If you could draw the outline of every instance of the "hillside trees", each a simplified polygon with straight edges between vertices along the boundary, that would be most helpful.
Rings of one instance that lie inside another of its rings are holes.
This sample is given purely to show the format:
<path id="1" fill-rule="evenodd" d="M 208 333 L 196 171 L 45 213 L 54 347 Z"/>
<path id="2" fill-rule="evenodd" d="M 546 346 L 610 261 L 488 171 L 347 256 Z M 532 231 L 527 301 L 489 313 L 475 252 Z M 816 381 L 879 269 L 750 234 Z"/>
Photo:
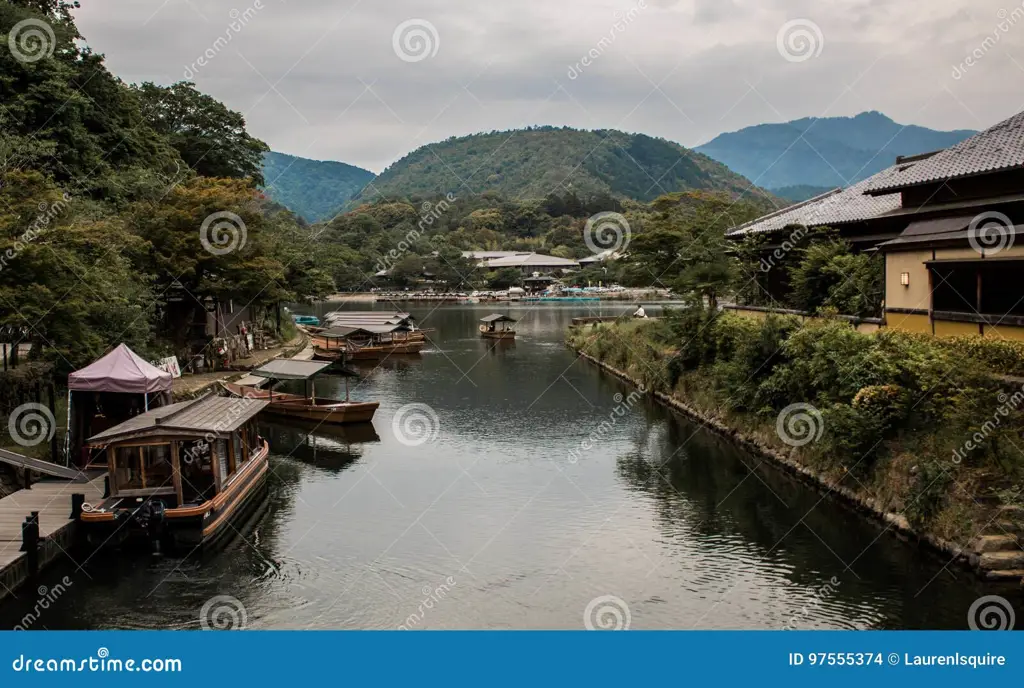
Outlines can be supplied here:
<path id="1" fill-rule="evenodd" d="M 18 0 L 0 4 L 0 171 L 0 325 L 12 328 L 66 372 L 99 356 L 122 341 L 151 356 L 178 350 L 192 323 L 174 322 L 167 304 L 173 299 L 201 307 L 210 299 L 269 308 L 281 302 L 322 296 L 335 290 L 332 276 L 319 259 L 314 231 L 261 196 L 256 187 L 264 144 L 245 132 L 243 117 L 189 85 L 128 87 L 107 70 L 102 56 L 85 47 L 71 13 L 78 4 L 56 0 Z M 36 32 L 30 35 L 14 28 L 27 19 Z"/>
<path id="2" fill-rule="evenodd" d="M 157 132 L 165 137 L 189 167 L 201 176 L 214 177 L 249 178 L 259 185 L 264 183 L 262 170 L 264 153 L 269 152 L 269 146 L 247 133 L 244 117 L 210 96 L 199 92 L 191 82 L 179 82 L 167 87 L 145 82 L 132 88 L 140 102 L 144 116 Z"/>

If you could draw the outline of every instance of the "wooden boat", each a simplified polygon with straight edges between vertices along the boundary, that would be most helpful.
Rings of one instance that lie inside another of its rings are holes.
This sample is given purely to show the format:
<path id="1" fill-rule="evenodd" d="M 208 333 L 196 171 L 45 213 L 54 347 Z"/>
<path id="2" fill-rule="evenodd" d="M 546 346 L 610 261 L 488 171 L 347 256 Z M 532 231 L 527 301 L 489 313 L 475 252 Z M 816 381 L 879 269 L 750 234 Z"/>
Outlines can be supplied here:
<path id="1" fill-rule="evenodd" d="M 339 424 L 352 423 L 365 423 L 370 422 L 379 406 L 379 402 L 357 402 L 343 401 L 285 393 L 240 386 L 221 382 L 222 387 L 229 393 L 237 397 L 263 400 L 270 402 L 264 413 L 276 416 L 283 416 L 321 423 Z"/>
<path id="2" fill-rule="evenodd" d="M 346 375 L 346 397 L 345 401 L 315 397 L 315 377 L 330 367 L 330 363 L 310 361 L 274 360 L 253 371 L 252 375 L 270 380 L 272 385 L 284 380 L 301 380 L 306 384 L 307 394 L 303 395 L 277 392 L 272 389 L 260 389 L 221 382 L 222 387 L 232 396 L 269 402 L 264 412 L 273 415 L 331 424 L 362 423 L 370 422 L 379 406 L 379 402 L 351 402 L 348 397 L 348 384 Z"/>
<path id="3" fill-rule="evenodd" d="M 513 326 L 517 321 L 507 316 L 499 314 L 492 314 L 481 319 L 481 323 L 479 330 L 482 338 L 501 340 L 514 340 L 516 333 Z"/>
<path id="4" fill-rule="evenodd" d="M 311 338 L 314 349 L 314 358 L 321 360 L 377 360 L 392 355 L 418 354 L 426 345 L 425 336 L 409 336 L 413 333 L 400 331 L 396 325 L 366 325 L 357 327 L 346 327 L 338 326 L 321 331 Z"/>
<path id="5" fill-rule="evenodd" d="M 193 400 L 169 405 L 138 415 L 89 439 L 90 444 L 108 452 L 110 495 L 97 504 L 83 504 L 78 520 L 87 541 L 95 547 L 117 546 L 135 541 L 148 541 L 156 551 L 164 547 L 190 549 L 211 544 L 232 531 L 259 503 L 267 481 L 269 445 L 256 431 L 255 416 L 267 406 L 267 401 L 207 396 Z"/>

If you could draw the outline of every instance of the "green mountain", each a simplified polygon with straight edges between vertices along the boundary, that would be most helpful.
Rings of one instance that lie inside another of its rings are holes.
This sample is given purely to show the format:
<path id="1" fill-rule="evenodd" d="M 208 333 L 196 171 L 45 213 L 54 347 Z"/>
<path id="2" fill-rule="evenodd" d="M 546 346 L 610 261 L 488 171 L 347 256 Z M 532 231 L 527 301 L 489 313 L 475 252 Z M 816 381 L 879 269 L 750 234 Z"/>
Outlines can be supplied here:
<path id="1" fill-rule="evenodd" d="M 900 125 L 879 112 L 866 112 L 852 117 L 806 118 L 779 124 L 762 124 L 723 134 L 695 149 L 770 190 L 801 185 L 832 188 L 850 185 L 893 165 L 897 156 L 917 154 L 951 147 L 977 132 L 967 130 L 941 132 L 914 125 Z"/>
<path id="2" fill-rule="evenodd" d="M 752 183 L 718 163 L 668 140 L 613 130 L 586 131 L 569 128 L 539 127 L 522 130 L 484 133 L 462 137 L 454 137 L 418 148 L 387 168 L 357 200 L 372 201 L 382 196 L 387 199 L 433 197 L 451 192 L 456 195 L 493 191 L 511 199 L 544 198 L 550 195 L 572 192 L 581 197 L 608 196 L 648 201 L 666 193 L 687 190 L 725 191 L 737 195 L 750 191 Z"/>
<path id="3" fill-rule="evenodd" d="M 331 218 L 351 198 L 362 190 L 374 177 L 373 173 L 361 168 L 339 162 L 327 161 L 317 161 L 275 152 L 269 152 L 264 155 L 263 173 L 265 182 L 265 193 L 273 200 L 285 206 L 309 222 L 314 222 Z"/>

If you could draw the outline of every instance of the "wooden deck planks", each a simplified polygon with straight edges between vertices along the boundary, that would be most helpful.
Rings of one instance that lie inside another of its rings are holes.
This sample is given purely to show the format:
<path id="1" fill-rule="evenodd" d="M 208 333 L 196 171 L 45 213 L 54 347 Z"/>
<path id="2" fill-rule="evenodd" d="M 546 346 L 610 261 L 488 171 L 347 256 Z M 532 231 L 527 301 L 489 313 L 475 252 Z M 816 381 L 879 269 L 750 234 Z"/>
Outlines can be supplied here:
<path id="1" fill-rule="evenodd" d="M 70 518 L 72 494 L 79 493 L 84 494 L 86 503 L 98 503 L 102 498 L 104 487 L 104 474 L 86 483 L 77 483 L 69 481 L 50 481 L 35 483 L 31 489 L 21 490 L 0 500 L 0 600 L 11 594 L 25 582 L 28 574 L 24 554 L 20 551 L 22 543 L 21 528 L 25 519 L 33 511 L 39 512 L 40 536 L 45 541 L 40 548 L 39 568 L 44 568 L 60 555 L 69 544 L 73 522 Z"/>
<path id="2" fill-rule="evenodd" d="M 31 489 L 19 491 L 0 500 L 0 558 L 9 542 L 21 543 L 21 525 L 31 512 L 36 511 L 40 512 L 40 537 L 46 537 L 61 529 L 70 522 L 71 502 L 71 495 L 75 493 L 84 493 L 86 502 L 96 503 L 102 499 L 103 489 L 103 476 L 86 483 L 76 483 L 64 481 L 43 482 L 35 483 Z"/>

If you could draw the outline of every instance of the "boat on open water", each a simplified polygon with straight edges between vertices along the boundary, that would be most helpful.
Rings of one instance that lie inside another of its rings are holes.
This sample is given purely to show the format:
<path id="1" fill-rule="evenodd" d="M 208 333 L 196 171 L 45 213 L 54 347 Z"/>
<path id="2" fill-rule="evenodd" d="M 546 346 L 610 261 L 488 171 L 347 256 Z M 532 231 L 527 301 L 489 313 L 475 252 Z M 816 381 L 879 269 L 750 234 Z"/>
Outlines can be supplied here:
<path id="1" fill-rule="evenodd" d="M 516 333 L 514 327 L 517 321 L 509 316 L 498 314 L 491 314 L 481 319 L 481 323 L 479 330 L 482 338 L 501 340 L 514 340 Z"/>

